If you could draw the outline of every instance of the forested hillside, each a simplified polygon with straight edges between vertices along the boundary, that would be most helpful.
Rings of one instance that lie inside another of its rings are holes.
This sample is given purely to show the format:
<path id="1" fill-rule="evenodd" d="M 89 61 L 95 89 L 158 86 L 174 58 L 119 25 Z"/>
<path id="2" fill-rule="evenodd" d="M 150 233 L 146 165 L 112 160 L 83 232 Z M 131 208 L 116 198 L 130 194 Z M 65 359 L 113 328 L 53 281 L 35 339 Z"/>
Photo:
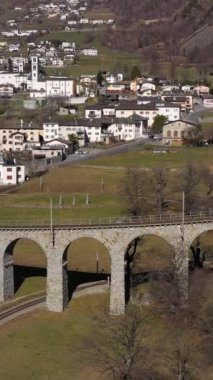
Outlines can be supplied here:
<path id="1" fill-rule="evenodd" d="M 189 36 L 193 37 L 199 29 L 212 23 L 213 17 L 213 4 L 212 0 L 121 0 L 101 0 L 100 5 L 109 7 L 115 13 L 117 28 L 111 33 L 105 33 L 103 40 L 104 44 L 109 47 L 119 49 L 126 49 L 130 51 L 149 48 L 145 51 L 149 55 L 153 55 L 153 50 L 157 51 L 160 56 L 165 55 L 171 55 L 185 54 L 191 60 L 199 62 L 204 53 L 206 59 L 206 47 L 210 47 L 213 40 L 213 36 L 206 27 L 206 32 L 209 38 L 205 38 L 205 31 L 198 39 L 199 43 L 196 46 L 196 38 L 192 38 L 190 48 L 185 51 L 182 47 Z M 213 58 L 213 53 L 209 50 L 207 58 L 210 62 Z M 92 0 L 97 5 L 98 0 Z M 201 39 L 203 39 L 203 43 L 199 44 Z"/>

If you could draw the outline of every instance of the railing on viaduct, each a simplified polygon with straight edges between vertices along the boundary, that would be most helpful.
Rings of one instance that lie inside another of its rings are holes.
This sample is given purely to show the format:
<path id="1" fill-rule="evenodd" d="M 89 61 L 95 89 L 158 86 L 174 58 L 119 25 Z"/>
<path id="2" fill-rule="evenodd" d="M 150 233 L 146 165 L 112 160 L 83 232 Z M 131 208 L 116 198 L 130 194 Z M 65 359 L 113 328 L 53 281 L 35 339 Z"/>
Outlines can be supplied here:
<path id="1" fill-rule="evenodd" d="M 91 218 L 85 219 L 81 218 L 77 219 L 63 219 L 55 218 L 52 220 L 42 219 L 44 220 L 34 220 L 30 219 L 20 220 L 0 220 L 0 229 L 21 228 L 32 228 L 47 229 L 68 227 L 73 228 L 101 228 L 108 227 L 106 228 L 115 227 L 141 226 L 162 225 L 166 225 L 179 224 L 183 223 L 183 213 L 172 213 L 170 214 L 155 215 L 137 216 L 132 216 L 100 218 Z M 211 208 L 210 210 L 191 213 L 184 215 L 184 224 L 204 223 L 213 222 L 213 211 Z"/>

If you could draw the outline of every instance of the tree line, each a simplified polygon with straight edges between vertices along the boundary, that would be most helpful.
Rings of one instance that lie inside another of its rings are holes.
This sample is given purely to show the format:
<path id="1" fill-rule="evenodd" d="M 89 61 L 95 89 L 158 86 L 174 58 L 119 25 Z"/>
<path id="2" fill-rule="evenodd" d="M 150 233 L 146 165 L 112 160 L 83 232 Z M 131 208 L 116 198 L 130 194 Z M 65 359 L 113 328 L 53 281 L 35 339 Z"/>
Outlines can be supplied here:
<path id="1" fill-rule="evenodd" d="M 157 167 L 150 170 L 144 170 L 139 167 L 129 168 L 126 172 L 122 187 L 123 194 L 126 200 L 127 209 L 132 216 L 143 216 L 149 213 L 152 213 L 160 215 L 165 212 L 176 211 L 181 211 L 181 193 L 185 192 L 185 212 L 188 213 L 207 209 L 212 206 L 213 178 L 213 173 L 207 168 L 201 167 L 191 161 L 184 165 L 182 169 L 178 169 L 173 172 L 167 168 Z"/>

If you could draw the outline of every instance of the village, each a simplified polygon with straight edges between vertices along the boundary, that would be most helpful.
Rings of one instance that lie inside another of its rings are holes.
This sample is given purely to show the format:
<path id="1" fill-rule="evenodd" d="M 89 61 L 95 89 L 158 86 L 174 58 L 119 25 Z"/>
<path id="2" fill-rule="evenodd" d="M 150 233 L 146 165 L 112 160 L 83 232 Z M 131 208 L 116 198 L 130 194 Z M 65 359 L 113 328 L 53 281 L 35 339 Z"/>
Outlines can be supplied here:
<path id="1" fill-rule="evenodd" d="M 37 22 L 39 18 L 63 20 L 65 31 L 69 31 L 71 26 L 93 25 L 114 24 L 114 19 L 97 20 L 84 18 L 88 3 L 77 1 L 68 1 L 64 4 L 49 4 L 43 3 L 29 10 L 28 14 L 6 22 L 6 28 L 1 33 L 4 40 L 0 42 L 0 79 L 1 117 L 0 122 L 1 184 L 7 185 L 20 183 L 29 178 L 29 170 L 25 168 L 25 161 L 22 157 L 27 157 L 27 161 L 51 163 L 66 159 L 67 155 L 73 154 L 85 147 L 103 147 L 137 140 L 154 141 L 161 145 L 184 144 L 186 140 L 195 139 L 200 131 L 200 114 L 192 116 L 197 107 L 204 110 L 213 108 L 213 96 L 210 92 L 210 86 L 198 82 L 197 85 L 174 83 L 167 78 L 142 74 L 135 66 L 132 70 L 131 79 L 127 80 L 122 72 L 111 72 L 107 70 L 100 70 L 94 75 L 83 74 L 77 77 L 60 75 L 60 68 L 72 65 L 81 55 L 96 57 L 99 49 L 90 47 L 79 49 L 75 42 L 39 40 L 46 31 L 42 29 L 22 29 L 22 24 Z M 9 107 L 18 99 L 20 111 L 17 115 Z M 57 68 L 58 75 L 48 75 L 45 70 L 50 67 Z M 212 136 L 204 136 L 200 141 L 205 144 L 212 143 Z M 26 42 L 26 50 L 24 55 L 19 41 L 23 38 Z M 17 7 L 14 11 L 23 13 L 23 8 Z M 34 117 L 40 115 L 39 121 Z M 14 119 L 11 123 L 11 113 Z"/>

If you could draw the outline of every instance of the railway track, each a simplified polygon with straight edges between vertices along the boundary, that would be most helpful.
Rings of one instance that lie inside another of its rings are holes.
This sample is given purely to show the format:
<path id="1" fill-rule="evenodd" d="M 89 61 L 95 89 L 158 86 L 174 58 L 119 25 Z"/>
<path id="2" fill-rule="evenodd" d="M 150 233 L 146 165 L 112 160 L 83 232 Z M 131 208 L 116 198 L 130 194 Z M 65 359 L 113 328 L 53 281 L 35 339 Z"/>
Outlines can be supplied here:
<path id="1" fill-rule="evenodd" d="M 44 230 L 48 231 L 49 229 L 57 231 L 58 230 L 74 230 L 95 229 L 126 228 L 133 227 L 164 226 L 181 224 L 183 221 L 183 213 L 174 213 L 170 214 L 140 216 L 132 216 L 117 218 L 118 217 L 106 218 L 95 218 L 85 219 L 61 220 L 53 219 L 52 221 L 44 220 L 24 220 L 8 221 L 0 220 L 0 230 L 4 231 L 17 230 Z M 184 224 L 211 223 L 213 220 L 213 209 L 208 211 L 204 211 L 187 214 L 184 215 Z"/>
<path id="2" fill-rule="evenodd" d="M 45 305 L 46 298 L 47 297 L 43 296 L 42 297 L 38 297 L 34 299 L 27 301 L 24 302 L 18 305 L 12 307 L 5 310 L 0 311 L 0 325 L 2 325 L 10 321 L 11 320 L 15 319 L 24 314 L 33 310 L 36 306 L 40 306 Z M 75 289 L 74 295 L 84 290 L 102 285 L 106 285 L 108 281 L 104 280 L 101 280 L 103 281 L 100 281 L 88 284 L 82 285 Z"/>

